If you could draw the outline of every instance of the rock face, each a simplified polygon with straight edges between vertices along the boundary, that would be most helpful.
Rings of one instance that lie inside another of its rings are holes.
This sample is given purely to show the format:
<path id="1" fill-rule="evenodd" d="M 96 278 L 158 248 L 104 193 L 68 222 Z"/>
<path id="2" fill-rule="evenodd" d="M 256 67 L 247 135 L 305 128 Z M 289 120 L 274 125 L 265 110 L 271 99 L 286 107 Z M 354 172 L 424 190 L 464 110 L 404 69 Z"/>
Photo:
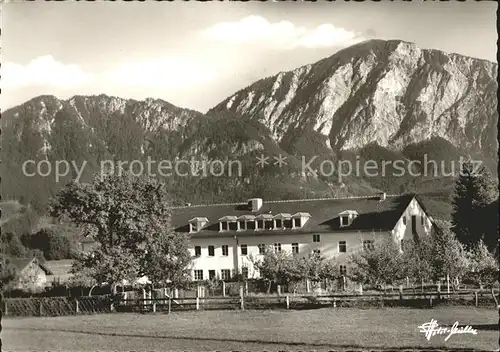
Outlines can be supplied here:
<path id="1" fill-rule="evenodd" d="M 325 136 L 326 143 L 333 151 L 362 148 L 373 141 L 384 147 L 399 149 L 406 145 L 438 137 L 444 138 L 456 146 L 477 150 L 490 156 L 496 154 L 497 147 L 496 128 L 498 119 L 497 108 L 497 64 L 486 61 L 440 51 L 419 49 L 415 44 L 406 42 L 373 40 L 352 46 L 316 63 L 260 80 L 229 97 L 212 109 L 209 113 L 231 112 L 257 119 L 270 129 L 275 140 L 286 146 L 306 131 L 316 131 Z"/>
<path id="2" fill-rule="evenodd" d="M 144 134 L 162 131 L 176 131 L 184 127 L 192 120 L 202 118 L 204 114 L 191 110 L 177 107 L 165 101 L 157 99 L 148 99 L 140 101 L 102 95 L 98 96 L 75 96 L 67 100 L 60 100 L 53 96 L 39 96 L 23 104 L 8 110 L 2 116 L 2 128 L 12 133 L 20 141 L 22 134 L 37 135 L 43 140 L 43 152 L 51 149 L 50 137 L 57 122 L 56 116 L 64 112 L 64 118 L 72 120 L 77 125 L 90 136 L 100 129 L 112 116 L 127 116 Z"/>

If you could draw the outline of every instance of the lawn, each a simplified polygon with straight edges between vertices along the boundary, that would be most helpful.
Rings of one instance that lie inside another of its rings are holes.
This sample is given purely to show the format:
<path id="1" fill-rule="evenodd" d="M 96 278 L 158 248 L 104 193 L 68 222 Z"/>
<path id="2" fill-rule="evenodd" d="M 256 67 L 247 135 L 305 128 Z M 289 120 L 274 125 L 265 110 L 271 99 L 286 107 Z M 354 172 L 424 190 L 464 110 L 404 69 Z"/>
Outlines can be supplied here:
<path id="1" fill-rule="evenodd" d="M 440 307 L 432 309 L 414 309 L 392 308 L 381 309 L 327 308 L 298 311 L 291 310 L 247 311 L 196 311 L 167 314 L 143 314 L 123 313 L 99 315 L 39 318 L 7 318 L 2 320 L 2 338 L 4 351 L 48 350 L 52 351 L 157 350 L 209 351 L 218 350 L 260 351 L 297 350 L 321 350 L 384 349 L 398 350 L 413 349 L 456 351 L 471 349 L 490 351 L 498 349 L 497 311 L 491 308 L 455 307 Z M 477 330 L 477 335 L 465 334 L 452 336 L 445 342 L 445 335 L 434 336 L 428 342 L 417 326 L 436 319 L 441 326 L 451 326 L 456 320 L 461 325 L 473 325 Z"/>

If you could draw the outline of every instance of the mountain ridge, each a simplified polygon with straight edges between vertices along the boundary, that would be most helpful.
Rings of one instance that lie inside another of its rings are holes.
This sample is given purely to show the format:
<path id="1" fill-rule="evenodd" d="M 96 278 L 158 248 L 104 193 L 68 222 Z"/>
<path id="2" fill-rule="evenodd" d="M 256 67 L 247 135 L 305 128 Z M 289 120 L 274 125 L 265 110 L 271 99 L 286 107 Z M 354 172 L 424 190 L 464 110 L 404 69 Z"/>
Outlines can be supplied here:
<path id="1" fill-rule="evenodd" d="M 256 196 L 266 198 L 287 199 L 361 195 L 370 195 L 382 190 L 391 193 L 413 192 L 434 194 L 436 200 L 429 203 L 444 218 L 449 211 L 447 201 L 453 181 L 450 177 L 429 177 L 411 178 L 350 176 L 340 181 L 336 172 L 330 176 L 306 177 L 301 172 L 301 157 L 318 157 L 315 167 L 323 161 L 350 160 L 422 160 L 424 153 L 437 160 L 452 161 L 461 156 L 477 156 L 496 168 L 498 147 L 495 128 L 498 121 L 496 94 L 497 63 L 434 50 L 420 49 L 410 42 L 377 40 L 364 42 L 344 49 L 317 62 L 261 79 L 229 96 L 204 114 L 195 110 L 178 107 L 162 99 L 152 98 L 137 100 L 105 95 L 78 95 L 62 100 L 50 95 L 41 95 L 3 112 L 0 123 L 3 136 L 2 161 L 2 183 L 4 200 L 14 199 L 43 214 L 49 200 L 74 175 L 69 175 L 60 182 L 41 177 L 27 177 L 21 173 L 21 164 L 27 159 L 88 161 L 90 166 L 80 181 L 88 181 L 99 168 L 101 160 L 143 160 L 150 156 L 155 160 L 168 159 L 229 160 L 234 157 L 242 161 L 244 171 L 242 177 L 173 177 L 164 179 L 177 204 L 238 201 Z M 288 164 L 284 169 L 270 165 L 260 169 L 254 162 L 260 154 L 286 156 Z M 430 92 L 423 103 L 418 99 L 427 88 Z M 446 64 L 455 61 L 459 63 L 450 69 Z M 439 133 L 427 133 L 432 127 Z"/>
<path id="2" fill-rule="evenodd" d="M 498 116 L 495 103 L 497 64 L 489 61 L 471 58 L 455 54 L 447 54 L 438 50 L 420 49 L 415 44 L 398 40 L 388 41 L 373 40 L 351 46 L 315 63 L 259 80 L 230 96 L 206 113 L 231 111 L 244 115 L 255 116 L 273 131 L 276 140 L 287 142 L 297 130 L 314 130 L 328 137 L 327 145 L 334 151 L 359 148 L 373 140 L 378 140 L 383 146 L 390 147 L 397 143 L 400 149 L 405 144 L 417 142 L 436 136 L 447 138 L 455 145 L 469 144 L 473 148 L 485 149 L 489 155 L 495 154 L 498 147 L 494 133 L 485 133 L 477 139 L 467 137 L 469 126 L 462 126 L 482 114 L 487 115 L 481 120 L 489 127 L 496 126 Z M 415 132 L 421 136 L 411 138 Z"/>

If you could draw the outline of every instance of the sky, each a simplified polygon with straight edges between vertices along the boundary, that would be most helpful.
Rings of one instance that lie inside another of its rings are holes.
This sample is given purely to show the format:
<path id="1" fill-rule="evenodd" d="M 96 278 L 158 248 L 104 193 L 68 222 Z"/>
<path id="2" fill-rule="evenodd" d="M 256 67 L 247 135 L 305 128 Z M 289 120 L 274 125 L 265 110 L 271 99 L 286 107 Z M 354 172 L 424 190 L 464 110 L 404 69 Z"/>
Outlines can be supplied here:
<path id="1" fill-rule="evenodd" d="M 399 39 L 416 43 L 421 48 L 429 48 L 452 52 L 496 62 L 496 2 L 315 2 L 257 2 L 11 2 L 2 4 L 2 52 L 0 109 L 8 109 L 39 95 L 48 94 L 64 99 L 77 95 L 105 94 L 133 99 L 158 98 L 179 106 L 204 112 L 234 93 L 260 79 L 332 56 L 338 50 L 362 41 L 372 39 Z"/>

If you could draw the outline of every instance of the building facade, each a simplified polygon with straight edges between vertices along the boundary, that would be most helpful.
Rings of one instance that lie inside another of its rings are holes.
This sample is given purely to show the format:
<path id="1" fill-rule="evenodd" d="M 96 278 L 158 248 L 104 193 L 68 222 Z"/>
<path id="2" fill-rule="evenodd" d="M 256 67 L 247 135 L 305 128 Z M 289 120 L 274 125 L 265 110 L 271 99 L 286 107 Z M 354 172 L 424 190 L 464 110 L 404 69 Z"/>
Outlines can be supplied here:
<path id="1" fill-rule="evenodd" d="M 374 197 L 363 197 L 336 199 L 319 199 L 288 201 L 265 201 L 259 198 L 250 199 L 245 203 L 179 207 L 173 209 L 172 218 L 176 231 L 188 233 L 190 237 L 190 250 L 194 258 L 192 272 L 193 280 L 205 280 L 214 277 L 226 280 L 239 273 L 248 278 L 256 278 L 260 275 L 251 263 L 261 258 L 266 250 L 283 251 L 299 255 L 307 255 L 315 251 L 325 258 L 336 258 L 339 263 L 341 272 L 348 273 L 348 255 L 371 245 L 378 238 L 391 238 L 397 243 L 401 243 L 404 239 L 427 236 L 431 231 L 432 221 L 416 195 L 403 195 L 389 196 L 382 194 Z"/>

